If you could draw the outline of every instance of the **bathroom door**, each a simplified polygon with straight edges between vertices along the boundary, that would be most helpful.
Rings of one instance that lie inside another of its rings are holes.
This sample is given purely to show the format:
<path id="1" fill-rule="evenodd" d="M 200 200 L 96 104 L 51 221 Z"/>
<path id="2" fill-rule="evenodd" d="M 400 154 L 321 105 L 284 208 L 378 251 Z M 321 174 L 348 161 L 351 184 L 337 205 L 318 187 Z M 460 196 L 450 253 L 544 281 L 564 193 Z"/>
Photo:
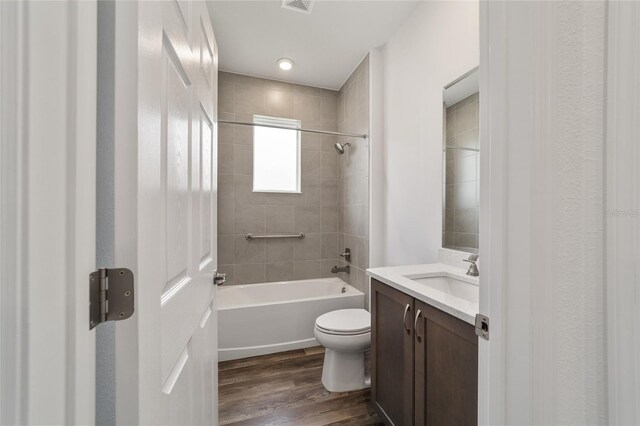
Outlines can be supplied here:
<path id="1" fill-rule="evenodd" d="M 103 70 L 106 74 L 113 73 L 114 113 L 114 257 L 116 265 L 131 268 L 136 280 L 136 313 L 131 319 L 115 324 L 115 399 L 112 403 L 115 411 L 115 424 L 217 424 L 217 340 L 216 289 L 211 278 L 217 265 L 216 242 L 217 96 L 217 47 L 205 2 L 184 0 L 156 2 L 101 2 L 99 22 L 109 28 L 100 34 L 106 46 L 112 46 L 113 59 L 105 58 Z M 99 339 L 98 350 L 109 342 Z M 110 414 L 98 410 L 98 416 Z"/>

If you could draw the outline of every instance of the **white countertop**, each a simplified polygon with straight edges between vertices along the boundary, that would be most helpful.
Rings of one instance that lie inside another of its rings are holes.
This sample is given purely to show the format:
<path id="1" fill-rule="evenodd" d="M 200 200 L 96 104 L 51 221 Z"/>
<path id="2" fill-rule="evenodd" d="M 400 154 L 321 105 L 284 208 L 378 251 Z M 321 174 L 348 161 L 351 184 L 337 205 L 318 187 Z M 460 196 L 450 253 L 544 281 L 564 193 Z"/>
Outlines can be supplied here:
<path id="1" fill-rule="evenodd" d="M 412 280 L 406 276 L 414 276 L 418 275 L 422 277 L 435 276 L 447 276 L 474 285 L 477 291 L 479 282 L 478 277 L 467 276 L 465 270 L 444 264 L 436 263 L 434 264 L 426 264 L 390 267 L 371 268 L 366 271 L 368 275 L 400 291 L 471 324 L 475 324 L 475 316 L 479 311 L 479 304 L 471 302 Z"/>

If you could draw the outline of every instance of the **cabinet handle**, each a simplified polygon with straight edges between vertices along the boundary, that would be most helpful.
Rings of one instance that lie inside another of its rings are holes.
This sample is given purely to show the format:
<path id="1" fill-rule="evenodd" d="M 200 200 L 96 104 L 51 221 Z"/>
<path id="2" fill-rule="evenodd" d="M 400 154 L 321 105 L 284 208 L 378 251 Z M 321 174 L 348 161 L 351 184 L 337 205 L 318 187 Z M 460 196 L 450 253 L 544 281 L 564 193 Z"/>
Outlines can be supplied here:
<path id="1" fill-rule="evenodd" d="M 415 317 L 414 324 L 414 328 L 416 339 L 419 343 L 420 342 L 422 341 L 422 337 L 418 335 L 418 331 L 417 326 L 419 318 L 421 315 L 421 310 L 418 309 L 418 310 Z"/>
<path id="2" fill-rule="evenodd" d="M 404 311 L 403 320 L 403 325 L 408 334 L 410 334 L 411 329 L 406 326 L 406 318 L 407 314 L 410 309 L 410 305 L 408 303 L 405 307 Z"/>

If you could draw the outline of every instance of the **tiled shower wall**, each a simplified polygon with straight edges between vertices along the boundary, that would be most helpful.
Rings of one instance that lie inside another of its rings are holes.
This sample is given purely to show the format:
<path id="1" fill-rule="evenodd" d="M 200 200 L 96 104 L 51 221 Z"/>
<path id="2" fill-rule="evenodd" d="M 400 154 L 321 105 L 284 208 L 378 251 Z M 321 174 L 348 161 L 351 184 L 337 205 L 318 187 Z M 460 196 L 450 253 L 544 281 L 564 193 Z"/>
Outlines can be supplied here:
<path id="1" fill-rule="evenodd" d="M 367 294 L 366 300 L 368 301 L 368 280 L 365 272 L 369 264 L 369 139 L 339 137 L 340 143 L 349 141 L 353 144 L 339 158 L 338 249 L 340 253 L 347 247 L 351 249 L 351 274 L 340 273 L 340 277 Z M 369 134 L 369 59 L 367 55 L 340 90 L 339 104 L 338 131 L 347 133 Z M 339 264 L 344 267 L 347 263 L 339 259 Z"/>
<path id="2" fill-rule="evenodd" d="M 252 143 L 253 128 L 249 126 L 219 125 L 218 210 L 218 262 L 220 272 L 227 273 L 227 284 L 243 284 L 304 279 L 334 276 L 329 270 L 337 264 L 338 230 L 338 156 L 333 146 L 337 141 L 337 137 L 303 133 L 301 142 L 302 148 L 301 170 L 302 176 L 302 194 L 253 193 L 252 187 L 253 150 Z M 252 123 L 253 114 L 299 119 L 305 128 L 337 131 L 339 92 L 220 72 L 219 77 L 219 118 Z M 245 234 L 299 233 L 304 232 L 307 237 L 303 240 L 291 239 L 246 241 Z"/>
<path id="3" fill-rule="evenodd" d="M 443 247 L 466 251 L 477 251 L 479 242 L 479 152 L 455 149 L 446 149 L 445 214 L 444 218 Z M 446 108 L 446 146 L 479 149 L 479 94 L 476 93 Z"/>

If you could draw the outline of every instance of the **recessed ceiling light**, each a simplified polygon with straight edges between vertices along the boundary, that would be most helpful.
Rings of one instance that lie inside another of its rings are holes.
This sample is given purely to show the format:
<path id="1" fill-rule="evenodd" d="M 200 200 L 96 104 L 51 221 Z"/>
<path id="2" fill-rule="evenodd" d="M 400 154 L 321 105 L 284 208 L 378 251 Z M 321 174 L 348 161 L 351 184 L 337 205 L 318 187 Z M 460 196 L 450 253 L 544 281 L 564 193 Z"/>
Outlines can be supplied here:
<path id="1" fill-rule="evenodd" d="M 292 69 L 294 64 L 294 61 L 288 58 L 279 58 L 277 62 L 280 69 L 287 71 Z"/>

